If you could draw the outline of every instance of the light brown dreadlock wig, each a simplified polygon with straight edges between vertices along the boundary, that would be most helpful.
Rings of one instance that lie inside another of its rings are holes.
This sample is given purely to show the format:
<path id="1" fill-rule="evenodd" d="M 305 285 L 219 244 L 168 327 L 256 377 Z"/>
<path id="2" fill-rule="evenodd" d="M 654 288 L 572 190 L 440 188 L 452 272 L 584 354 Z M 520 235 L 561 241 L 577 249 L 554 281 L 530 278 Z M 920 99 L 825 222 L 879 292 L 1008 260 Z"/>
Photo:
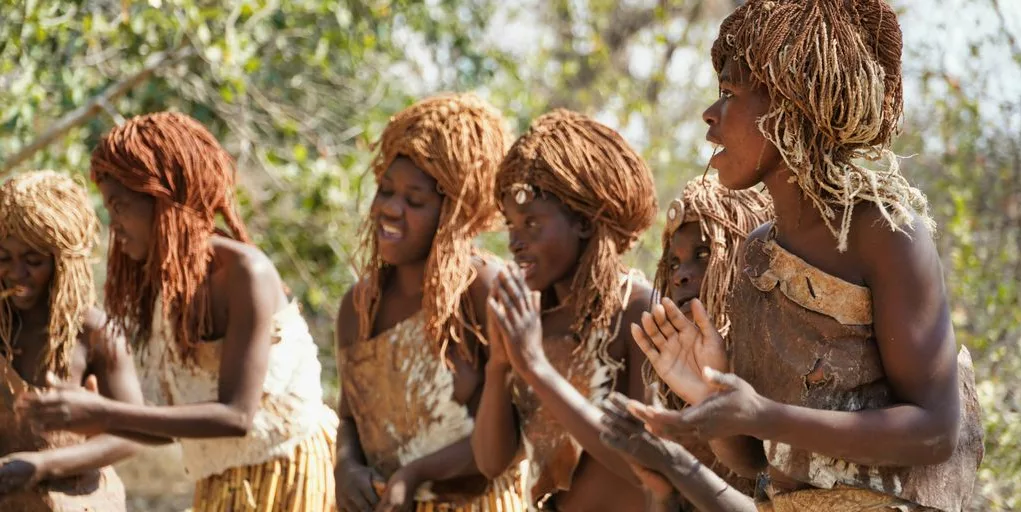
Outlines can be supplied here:
<path id="1" fill-rule="evenodd" d="M 731 289 L 739 272 L 740 247 L 750 232 L 773 217 L 773 202 L 767 192 L 754 189 L 732 190 L 721 185 L 716 174 L 712 174 L 689 181 L 685 187 L 680 198 L 673 200 L 667 211 L 667 224 L 662 236 L 663 254 L 659 261 L 654 281 L 655 289 L 660 296 L 665 296 L 670 273 L 668 257 L 672 235 L 685 223 L 697 222 L 704 240 L 709 242 L 710 256 L 705 276 L 701 284 L 699 297 L 721 335 L 726 336 L 730 326 L 727 304 Z"/>
<path id="2" fill-rule="evenodd" d="M 673 200 L 667 211 L 667 222 L 662 237 L 663 253 L 658 263 L 654 281 L 655 290 L 661 297 L 666 295 L 670 276 L 669 257 L 671 240 L 675 232 L 685 223 L 694 222 L 698 223 L 703 240 L 709 241 L 710 255 L 705 275 L 700 286 L 699 299 L 704 303 L 707 312 L 722 336 L 726 337 L 730 326 L 728 303 L 732 288 L 740 271 L 739 264 L 741 257 L 740 248 L 750 232 L 773 217 L 772 201 L 768 193 L 756 189 L 732 190 L 721 185 L 716 174 L 710 174 L 688 182 L 679 198 Z M 646 383 L 657 382 L 658 378 L 647 360 L 643 367 Z M 658 387 L 662 398 L 676 409 L 680 404 L 667 395 L 669 388 L 662 384 Z"/>
<path id="3" fill-rule="evenodd" d="M 508 193 L 513 193 L 516 201 L 521 202 L 541 194 L 553 194 L 570 209 L 591 221 L 594 231 L 583 252 L 571 288 L 573 296 L 559 298 L 573 302 L 576 320 L 571 329 L 586 341 L 594 330 L 608 329 L 615 315 L 622 308 L 621 277 L 625 270 L 621 257 L 651 224 L 657 209 L 656 196 L 651 173 L 645 162 L 617 132 L 585 115 L 558 108 L 534 120 L 528 132 L 516 141 L 501 165 L 496 178 L 496 196 L 498 201 Z M 606 350 L 612 339 L 607 339 L 599 349 L 599 358 L 612 365 Z"/>
<path id="4" fill-rule="evenodd" d="M 397 157 L 407 157 L 421 170 L 436 180 L 443 198 L 438 225 L 426 265 L 422 307 L 425 317 L 425 330 L 441 356 L 445 358 L 447 345 L 453 341 L 467 358 L 473 358 L 463 343 L 466 327 L 479 335 L 478 329 L 464 311 L 471 306 L 464 294 L 477 275 L 471 261 L 475 251 L 472 244 L 473 238 L 481 232 L 494 226 L 498 215 L 493 192 L 494 174 L 510 143 L 510 132 L 500 112 L 475 94 L 443 94 L 417 102 L 391 118 L 376 146 L 377 153 L 371 166 L 377 182 Z M 369 337 L 380 302 L 381 291 L 390 271 L 379 256 L 375 219 L 368 218 L 362 228 L 363 249 L 362 282 L 355 290 L 354 301 L 359 317 L 359 336 Z"/>
<path id="5" fill-rule="evenodd" d="M 892 229 L 899 230 L 911 221 L 913 210 L 929 222 L 926 197 L 899 173 L 896 157 L 888 150 L 903 108 L 901 69 L 902 36 L 895 12 L 884 0 L 749 0 L 724 20 L 711 52 L 716 73 L 721 72 L 728 57 L 749 69 L 753 78 L 767 89 L 771 100 L 770 111 L 758 121 L 759 129 L 778 150 L 804 194 L 814 202 L 838 242 L 838 250 L 846 250 L 853 206 L 862 201 L 874 202 Z M 862 167 L 862 160 L 884 161 L 889 167 L 881 172 Z M 836 210 L 842 209 L 839 221 Z"/>
<path id="6" fill-rule="evenodd" d="M 143 262 L 132 261 L 124 252 L 116 233 L 111 231 L 105 301 L 110 320 L 125 331 L 136 344 L 148 343 L 156 298 L 162 300 L 164 317 L 174 328 L 175 340 L 185 353 L 189 353 L 201 336 L 210 334 L 211 325 L 208 282 L 207 276 L 212 255 L 209 238 L 216 231 L 215 216 L 220 213 L 235 240 L 250 244 L 247 232 L 235 209 L 234 187 L 235 169 L 233 160 L 206 128 L 186 114 L 162 112 L 133 118 L 106 134 L 92 154 L 91 173 L 93 181 L 113 180 L 130 190 L 153 198 L 154 227 L 147 259 Z"/>
<path id="7" fill-rule="evenodd" d="M 18 175 L 6 181 L 0 188 L 0 238 L 16 237 L 40 253 L 53 255 L 54 270 L 49 289 L 49 310 L 48 343 L 44 350 L 40 368 L 41 372 L 52 371 L 64 380 L 69 377 L 72 351 L 85 319 L 86 311 L 95 304 L 96 297 L 90 258 L 98 237 L 99 223 L 85 188 L 70 177 L 50 171 L 35 171 Z M 8 298 L 4 298 L 0 314 L 0 333 L 8 359 L 14 353 L 16 313 Z"/>

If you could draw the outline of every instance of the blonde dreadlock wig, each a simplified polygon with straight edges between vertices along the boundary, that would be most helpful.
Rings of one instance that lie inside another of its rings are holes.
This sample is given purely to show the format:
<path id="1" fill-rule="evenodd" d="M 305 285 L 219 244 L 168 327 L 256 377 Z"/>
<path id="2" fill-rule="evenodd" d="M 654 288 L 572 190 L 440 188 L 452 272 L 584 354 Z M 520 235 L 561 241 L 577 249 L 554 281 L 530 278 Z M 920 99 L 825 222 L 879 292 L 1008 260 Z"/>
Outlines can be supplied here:
<path id="1" fill-rule="evenodd" d="M 216 230 L 215 216 L 220 213 L 234 240 L 250 243 L 247 232 L 235 209 L 234 187 L 235 171 L 233 160 L 206 128 L 186 114 L 163 112 L 133 118 L 104 135 L 91 157 L 91 174 L 93 181 L 113 180 L 130 190 L 151 197 L 153 201 L 153 231 L 146 262 L 133 261 L 124 252 L 116 233 L 111 231 L 105 301 L 110 320 L 127 332 L 135 343 L 146 344 L 149 338 L 155 301 L 161 299 L 164 318 L 174 329 L 175 342 L 188 354 L 201 336 L 209 334 L 211 317 L 207 276 L 212 255 L 209 239 Z"/>
<path id="2" fill-rule="evenodd" d="M 479 333 L 464 312 L 469 306 L 465 293 L 476 275 L 472 262 L 474 237 L 495 225 L 498 214 L 493 192 L 494 174 L 510 142 L 510 133 L 500 111 L 473 94 L 443 94 L 417 102 L 391 118 L 377 144 L 372 169 L 377 182 L 397 157 L 407 157 L 421 170 L 436 180 L 443 197 L 438 226 L 426 264 L 422 307 L 425 317 L 425 330 L 441 356 L 445 358 L 447 345 L 453 341 L 466 357 L 472 357 L 463 343 L 466 328 Z M 363 224 L 362 233 L 364 253 L 362 268 L 363 281 L 354 294 L 361 338 L 369 336 L 379 306 L 381 292 L 389 270 L 379 255 L 375 221 L 370 218 Z"/>
<path id="3" fill-rule="evenodd" d="M 732 190 L 721 185 L 716 174 L 712 174 L 688 182 L 679 198 L 673 200 L 667 211 L 667 222 L 662 236 L 663 254 L 658 263 L 654 281 L 655 289 L 660 296 L 665 296 L 670 276 L 669 253 L 672 236 L 683 224 L 693 222 L 698 224 L 703 240 L 708 242 L 710 255 L 705 276 L 702 281 L 699 296 L 719 332 L 725 337 L 730 325 L 727 309 L 728 298 L 739 271 L 740 247 L 750 232 L 772 218 L 773 210 L 772 201 L 768 193 L 754 189 Z"/>
<path id="4" fill-rule="evenodd" d="M 50 171 L 36 171 L 18 175 L 6 181 L 0 188 L 0 238 L 15 237 L 41 253 L 53 255 L 54 270 L 49 289 L 49 309 L 48 342 L 41 359 L 40 371 L 52 371 L 64 380 L 69 377 L 71 356 L 77 337 L 81 331 L 87 310 L 94 305 L 96 297 L 90 258 L 98 236 L 99 223 L 84 187 L 70 177 Z M 0 333 L 8 358 L 13 356 L 15 311 L 6 297 L 0 312 Z"/>
<path id="5" fill-rule="evenodd" d="M 729 58 L 741 63 L 768 92 L 771 100 L 770 111 L 758 120 L 759 129 L 778 150 L 803 193 L 812 200 L 838 242 L 838 250 L 846 250 L 853 206 L 865 200 L 876 205 L 893 230 L 901 229 L 910 222 L 915 211 L 929 223 L 926 197 L 900 174 L 895 156 L 888 149 L 903 109 L 901 67 L 902 36 L 895 12 L 884 0 L 749 0 L 724 20 L 712 49 L 713 65 L 719 74 Z M 882 161 L 888 168 L 879 172 L 861 166 L 862 161 Z"/>
<path id="6" fill-rule="evenodd" d="M 569 208 L 593 222 L 593 234 L 584 249 L 571 288 L 573 296 L 559 299 L 572 302 L 575 310 L 575 322 L 571 328 L 586 340 L 594 329 L 608 329 L 614 317 L 623 307 L 620 291 L 622 273 L 625 269 L 620 256 L 632 247 L 642 232 L 650 226 L 657 209 L 656 196 L 651 173 L 645 162 L 617 132 L 585 115 L 558 108 L 534 120 L 528 132 L 516 141 L 501 165 L 496 178 L 497 200 L 509 193 L 520 203 L 543 194 L 552 194 Z M 611 340 L 606 340 L 599 354 L 609 364 L 605 349 Z"/>

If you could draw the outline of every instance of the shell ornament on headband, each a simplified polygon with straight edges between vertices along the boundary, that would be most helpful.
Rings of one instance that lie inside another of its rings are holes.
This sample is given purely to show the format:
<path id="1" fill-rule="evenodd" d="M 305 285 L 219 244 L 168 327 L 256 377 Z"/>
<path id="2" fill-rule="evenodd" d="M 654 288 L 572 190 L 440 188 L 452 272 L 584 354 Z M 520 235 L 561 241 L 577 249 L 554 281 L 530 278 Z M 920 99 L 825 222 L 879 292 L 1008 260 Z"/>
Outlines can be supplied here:
<path id="1" fill-rule="evenodd" d="M 537 195 L 534 187 L 528 184 L 519 182 L 513 184 L 508 188 L 513 197 L 516 204 L 522 205 L 535 199 L 536 195 Z"/>
<path id="2" fill-rule="evenodd" d="M 671 203 L 667 211 L 667 227 L 670 233 L 676 231 L 684 221 L 685 211 L 683 200 L 679 199 L 674 199 Z"/>

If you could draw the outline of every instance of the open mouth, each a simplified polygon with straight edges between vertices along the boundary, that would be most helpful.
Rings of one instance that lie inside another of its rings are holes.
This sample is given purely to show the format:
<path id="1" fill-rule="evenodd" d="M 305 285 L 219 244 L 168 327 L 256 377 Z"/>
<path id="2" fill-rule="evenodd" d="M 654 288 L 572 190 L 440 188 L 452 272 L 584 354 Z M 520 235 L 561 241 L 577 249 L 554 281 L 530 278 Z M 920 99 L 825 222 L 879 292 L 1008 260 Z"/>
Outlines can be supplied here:
<path id="1" fill-rule="evenodd" d="M 534 273 L 536 266 L 534 261 L 528 260 L 515 260 L 515 262 L 525 276 L 526 278 L 530 278 Z"/>
<path id="2" fill-rule="evenodd" d="M 403 238 L 403 231 L 398 227 L 388 223 L 382 222 L 379 223 L 378 234 L 381 240 L 396 241 Z"/>

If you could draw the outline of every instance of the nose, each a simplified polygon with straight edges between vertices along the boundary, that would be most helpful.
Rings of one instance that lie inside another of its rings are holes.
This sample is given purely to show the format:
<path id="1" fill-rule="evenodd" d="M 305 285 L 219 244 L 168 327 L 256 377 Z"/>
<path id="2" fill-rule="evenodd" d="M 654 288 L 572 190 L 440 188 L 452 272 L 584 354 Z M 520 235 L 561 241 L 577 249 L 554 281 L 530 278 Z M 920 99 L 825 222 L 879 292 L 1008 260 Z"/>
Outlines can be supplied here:
<path id="1" fill-rule="evenodd" d="M 390 218 L 399 218 L 403 211 L 403 206 L 401 200 L 395 197 L 390 197 L 382 200 L 379 207 L 379 212 L 384 216 Z"/>
<path id="2" fill-rule="evenodd" d="M 705 123 L 711 127 L 719 122 L 720 114 L 720 107 L 722 98 L 713 103 L 703 112 L 702 117 Z"/>
<path id="3" fill-rule="evenodd" d="M 694 276 L 694 272 L 690 265 L 679 265 L 677 269 L 672 273 L 671 279 L 674 286 L 680 288 L 688 285 L 692 280 Z"/>
<path id="4" fill-rule="evenodd" d="M 508 237 L 509 235 L 509 248 L 512 254 L 517 254 L 521 252 L 525 249 L 525 244 L 520 235 L 514 230 L 509 230 Z"/>
<path id="5" fill-rule="evenodd" d="M 23 263 L 17 263 L 12 265 L 8 276 L 14 280 L 22 280 L 26 279 L 29 275 L 28 266 Z"/>

